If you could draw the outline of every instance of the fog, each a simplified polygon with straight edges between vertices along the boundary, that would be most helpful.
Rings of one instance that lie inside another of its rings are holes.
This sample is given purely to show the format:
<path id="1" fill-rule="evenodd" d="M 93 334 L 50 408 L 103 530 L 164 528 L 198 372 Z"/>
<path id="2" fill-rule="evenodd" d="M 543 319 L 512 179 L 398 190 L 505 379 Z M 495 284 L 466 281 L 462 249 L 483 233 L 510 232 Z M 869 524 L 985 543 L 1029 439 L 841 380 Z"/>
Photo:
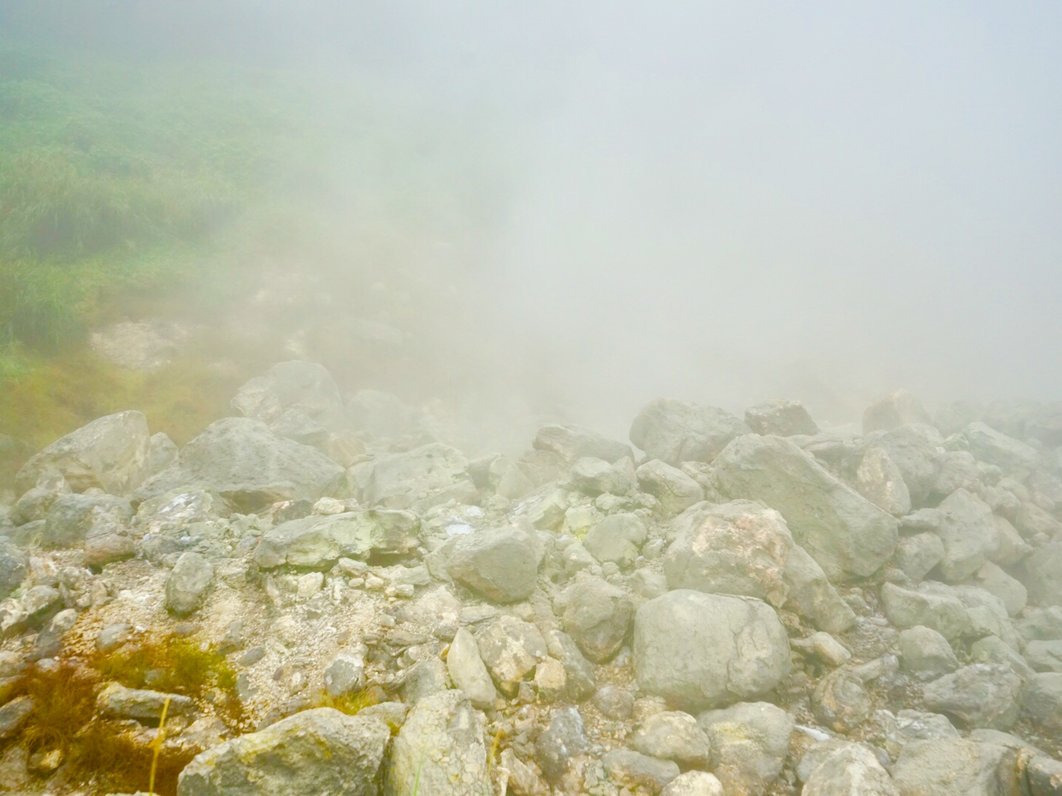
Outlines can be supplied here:
<path id="1" fill-rule="evenodd" d="M 266 66 L 322 87 L 321 118 L 326 120 L 347 84 L 387 95 L 449 165 L 441 173 L 459 224 L 423 248 L 424 277 L 452 288 L 420 312 L 413 348 L 419 366 L 452 400 L 525 407 L 536 416 L 562 417 L 620 433 L 644 402 L 661 394 L 737 409 L 775 396 L 802 400 L 824 421 L 850 421 L 876 395 L 903 386 L 928 400 L 1056 399 L 1062 390 L 1055 350 L 1062 335 L 1058 304 L 1062 291 L 1062 70 L 1062 6 L 1050 3 L 669 3 L 662 7 L 624 2 L 506 4 L 470 1 L 454 3 L 2 3 L 5 34 L 87 53 Z M 328 181 L 312 190 L 340 221 L 351 154 L 334 147 L 317 152 Z M 461 122 L 472 137 L 430 139 L 434 111 Z M 345 224 L 335 223 L 336 250 L 347 246 Z M 308 254 L 296 267 L 313 271 L 317 261 Z"/>

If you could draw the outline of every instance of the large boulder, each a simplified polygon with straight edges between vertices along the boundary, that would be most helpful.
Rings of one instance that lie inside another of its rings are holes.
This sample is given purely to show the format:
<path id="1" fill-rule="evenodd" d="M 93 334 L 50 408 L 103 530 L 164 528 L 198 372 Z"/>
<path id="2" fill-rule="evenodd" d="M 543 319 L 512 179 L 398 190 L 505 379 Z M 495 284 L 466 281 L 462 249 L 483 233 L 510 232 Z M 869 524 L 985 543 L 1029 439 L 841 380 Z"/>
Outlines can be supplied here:
<path id="1" fill-rule="evenodd" d="M 747 435 L 735 439 L 717 457 L 712 467 L 713 476 L 721 492 L 730 497 L 761 501 L 783 515 L 794 538 L 819 564 L 831 580 L 870 576 L 891 557 L 897 542 L 897 521 L 829 473 L 808 454 L 784 438 Z"/>
<path id="2" fill-rule="evenodd" d="M 574 463 L 578 458 L 589 457 L 601 459 L 611 463 L 623 458 L 633 458 L 630 447 L 623 443 L 603 436 L 591 430 L 575 425 L 547 425 L 540 428 L 536 433 L 532 443 L 534 449 L 555 453 L 568 463 Z"/>
<path id="3" fill-rule="evenodd" d="M 1024 580 L 1030 599 L 1043 606 L 1056 605 L 1062 606 L 1062 539 L 1046 544 L 1023 562 Z"/>
<path id="4" fill-rule="evenodd" d="M 634 612 L 632 601 L 623 590 L 598 577 L 582 573 L 558 596 L 557 604 L 563 628 L 569 633 L 586 657 L 596 663 L 604 663 L 614 657 L 626 640 Z"/>
<path id="5" fill-rule="evenodd" d="M 388 726 L 378 718 L 346 715 L 329 707 L 300 712 L 258 732 L 240 736 L 199 754 L 182 772 L 178 781 L 178 796 L 285 796 L 292 793 L 322 793 L 366 796 L 377 793 L 377 777 L 390 736 Z"/>
<path id="6" fill-rule="evenodd" d="M 145 484 L 141 491 L 141 497 L 154 497 L 175 488 L 197 487 L 222 495 L 242 511 L 254 511 L 279 500 L 298 499 L 314 501 L 336 488 L 344 475 L 343 468 L 316 449 L 279 436 L 260 421 L 247 418 L 227 418 L 214 422 L 181 450 L 178 464 L 168 468 Z"/>
<path id="7" fill-rule="evenodd" d="M 16 474 L 16 489 L 21 493 L 33 487 L 45 470 L 54 469 L 61 473 L 72 490 L 79 492 L 95 487 L 116 495 L 126 495 L 136 489 L 147 474 L 150 436 L 145 416 L 139 411 L 126 411 L 99 418 L 54 442 L 30 458 Z"/>
<path id="8" fill-rule="evenodd" d="M 421 699 L 413 707 L 392 745 L 384 792 L 388 796 L 408 796 L 412 794 L 451 794 L 455 796 L 481 796 L 492 791 L 483 736 L 484 730 L 482 717 L 459 691 L 446 690 Z"/>
<path id="9" fill-rule="evenodd" d="M 289 521 L 276 526 L 264 534 L 255 552 L 255 562 L 261 567 L 267 569 L 284 565 L 314 569 L 328 568 L 341 557 L 363 559 L 374 553 L 405 554 L 415 549 L 419 541 L 419 520 L 410 512 L 399 510 L 379 510 L 363 512 L 347 512 L 333 515 L 308 517 Z"/>
<path id="10" fill-rule="evenodd" d="M 957 738 L 913 741 L 905 745 L 893 769 L 893 778 L 902 796 L 994 796 L 1017 792 L 1015 752 L 1001 745 Z"/>
<path id="11" fill-rule="evenodd" d="M 801 796 L 899 796 L 899 791 L 871 749 L 861 744 L 851 742 L 833 750 L 813 770 L 802 791 Z"/>
<path id="12" fill-rule="evenodd" d="M 789 750 L 790 740 L 795 724 L 793 717 L 781 708 L 766 702 L 736 704 L 728 708 L 703 712 L 698 717 L 698 723 L 710 739 L 712 762 L 710 768 L 723 784 L 725 793 L 746 796 L 766 793 L 781 773 Z"/>
<path id="13" fill-rule="evenodd" d="M 982 422 L 972 422 L 961 432 L 969 449 L 978 460 L 1000 467 L 1005 473 L 1020 472 L 1035 469 L 1040 459 L 1038 451 L 1031 446 L 1001 432 Z"/>
<path id="14" fill-rule="evenodd" d="M 944 557 L 939 565 L 941 576 L 947 582 L 955 583 L 967 580 L 976 573 L 989 558 L 995 554 L 999 546 L 998 532 L 991 508 L 977 497 L 964 489 L 958 489 L 944 500 L 936 510 L 939 516 L 939 523 L 935 529 L 944 544 Z"/>
<path id="15" fill-rule="evenodd" d="M 785 565 L 793 546 L 792 537 L 781 514 L 752 501 L 737 500 L 721 505 L 701 503 L 687 510 L 673 522 L 676 535 L 664 558 L 664 571 L 671 589 L 693 589 L 704 592 L 743 595 L 759 598 L 779 608 L 785 601 L 789 590 L 784 577 Z"/>
<path id="16" fill-rule="evenodd" d="M 684 589 L 672 591 L 645 603 L 637 610 L 634 626 L 633 657 L 638 682 L 643 691 L 663 697 L 684 709 L 704 709 L 762 695 L 774 689 L 790 671 L 790 656 L 787 634 L 776 613 L 770 606 L 756 599 L 708 594 Z"/>
<path id="17" fill-rule="evenodd" d="M 285 414 L 298 413 L 307 421 L 324 429 L 338 428 L 344 423 L 345 408 L 339 389 L 328 370 L 319 364 L 301 361 L 289 361 L 276 364 L 264 375 L 253 378 L 242 386 L 232 401 L 232 407 L 245 416 L 262 421 L 275 428 Z"/>
<path id="18" fill-rule="evenodd" d="M 381 456 L 367 468 L 360 495 L 367 504 L 398 508 L 407 508 L 428 497 L 454 488 L 465 481 L 469 463 L 463 454 L 456 449 L 440 443 L 430 443 L 412 450 Z"/>
<path id="19" fill-rule="evenodd" d="M 754 433 L 765 435 L 789 436 L 798 435 L 814 435 L 819 433 L 819 428 L 801 402 L 775 400 L 751 407 L 745 411 L 745 422 Z"/>
<path id="20" fill-rule="evenodd" d="M 941 677 L 926 685 L 923 696 L 927 708 L 956 720 L 960 726 L 975 728 L 1009 729 L 1018 718 L 1022 679 L 1005 665 L 973 664 Z"/>
<path id="21" fill-rule="evenodd" d="M 536 585 L 538 568 L 542 558 L 542 550 L 536 538 L 529 532 L 521 528 L 510 527 L 480 531 L 457 537 L 452 544 L 447 570 L 453 580 L 490 600 L 500 603 L 518 602 L 530 596 Z"/>
<path id="22" fill-rule="evenodd" d="M 657 459 L 653 459 L 639 466 L 636 471 L 639 488 L 657 499 L 661 512 L 666 516 L 674 515 L 703 500 L 704 496 L 703 488 L 690 476 L 681 470 Z"/>
<path id="23" fill-rule="evenodd" d="M 675 466 L 684 461 L 711 461 L 734 437 L 749 433 L 750 429 L 738 418 L 722 409 L 669 399 L 657 399 L 643 408 L 633 422 L 629 434 L 631 441 L 651 458 L 659 459 Z"/>

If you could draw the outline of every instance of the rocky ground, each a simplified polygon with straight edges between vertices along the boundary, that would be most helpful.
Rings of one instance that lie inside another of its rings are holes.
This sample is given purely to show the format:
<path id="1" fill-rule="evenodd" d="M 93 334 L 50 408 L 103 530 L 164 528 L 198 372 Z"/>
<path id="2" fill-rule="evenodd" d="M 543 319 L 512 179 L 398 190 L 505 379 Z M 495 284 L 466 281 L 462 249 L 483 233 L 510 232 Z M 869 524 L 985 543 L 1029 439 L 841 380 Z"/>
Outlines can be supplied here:
<path id="1" fill-rule="evenodd" d="M 438 437 L 431 417 L 388 394 L 366 391 L 344 397 L 324 367 L 286 362 L 246 384 L 233 399 L 234 417 L 218 420 L 180 450 L 134 410 L 103 417 L 38 452 L 20 469 L 0 522 L 0 791 L 30 793 L 175 792 L 181 794 L 707 794 L 1060 794 L 1062 778 L 1062 407 L 946 405 L 932 416 L 910 395 L 894 393 L 866 410 L 861 431 L 822 431 L 799 403 L 777 402 L 749 408 L 743 419 L 712 407 L 658 399 L 633 419 L 629 444 L 571 426 L 543 426 L 524 455 L 470 458 Z"/>

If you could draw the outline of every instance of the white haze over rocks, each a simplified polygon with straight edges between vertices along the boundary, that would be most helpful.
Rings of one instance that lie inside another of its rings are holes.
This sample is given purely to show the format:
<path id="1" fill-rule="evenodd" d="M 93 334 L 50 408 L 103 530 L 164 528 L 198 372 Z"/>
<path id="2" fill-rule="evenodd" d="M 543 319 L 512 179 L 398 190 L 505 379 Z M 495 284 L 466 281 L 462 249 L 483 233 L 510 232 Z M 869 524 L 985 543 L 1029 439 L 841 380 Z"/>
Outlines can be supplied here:
<path id="1" fill-rule="evenodd" d="M 1057 366 L 1062 288 L 1062 92 L 1059 85 L 1062 5 L 1050 3 L 634 3 L 246 3 L 10 4 L 7 24 L 56 39 L 191 58 L 199 54 L 295 69 L 326 68 L 334 79 L 394 85 L 458 116 L 466 112 L 494 149 L 485 162 L 503 189 L 476 230 L 475 256 L 453 269 L 461 306 L 440 307 L 440 317 L 461 316 L 446 340 L 442 320 L 432 327 L 470 389 L 518 393 L 534 408 L 619 432 L 645 401 L 662 394 L 735 408 L 777 396 L 802 400 L 824 420 L 849 420 L 874 396 L 901 385 L 929 400 L 1052 399 L 1062 394 L 1062 369 Z"/>

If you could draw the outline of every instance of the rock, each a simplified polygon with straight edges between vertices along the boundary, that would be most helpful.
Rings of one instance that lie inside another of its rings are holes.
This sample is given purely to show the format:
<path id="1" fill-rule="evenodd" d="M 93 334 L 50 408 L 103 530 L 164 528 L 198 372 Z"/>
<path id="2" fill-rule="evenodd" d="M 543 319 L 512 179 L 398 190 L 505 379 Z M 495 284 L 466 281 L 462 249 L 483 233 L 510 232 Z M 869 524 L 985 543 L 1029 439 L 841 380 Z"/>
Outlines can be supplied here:
<path id="1" fill-rule="evenodd" d="M 902 630 L 898 638 L 900 661 L 902 668 L 922 680 L 930 680 L 951 672 L 959 667 L 959 663 L 951 646 L 945 637 L 933 629 L 921 625 Z"/>
<path id="2" fill-rule="evenodd" d="M 893 779 L 902 796 L 993 796 L 1016 792 L 1013 761 L 1015 753 L 1002 746 L 960 739 L 941 739 L 913 742 L 906 745 L 893 768 Z"/>
<path id="3" fill-rule="evenodd" d="M 691 589 L 711 593 L 746 595 L 764 600 L 777 607 L 785 603 L 788 591 L 783 574 L 794 541 L 780 513 L 751 501 L 737 500 L 721 505 L 702 503 L 688 509 L 672 523 L 676 535 L 664 558 L 664 570 L 670 589 Z"/>
<path id="4" fill-rule="evenodd" d="M 893 760 L 897 759 L 907 744 L 916 741 L 960 738 L 959 733 L 945 715 L 912 710 L 901 710 L 894 716 L 887 711 L 878 711 L 876 715 L 883 729 L 884 748 Z"/>
<path id="5" fill-rule="evenodd" d="M 404 510 L 376 510 L 365 512 L 349 512 L 291 520 L 276 526 L 264 534 L 254 554 L 256 565 L 267 570 L 285 565 L 304 568 L 327 569 L 343 557 L 359 559 L 367 558 L 374 553 L 397 554 L 410 554 L 419 544 L 420 525 L 416 515 Z"/>
<path id="6" fill-rule="evenodd" d="M 634 666 L 638 682 L 643 691 L 669 699 L 678 707 L 700 709 L 764 694 L 774 689 L 789 672 L 790 662 L 787 635 L 776 613 L 766 604 L 754 599 L 705 594 L 689 590 L 676 590 L 644 603 L 636 613 L 633 644 Z"/>
<path id="7" fill-rule="evenodd" d="M 852 669 L 842 668 L 831 672 L 821 679 L 813 692 L 811 702 L 813 714 L 819 723 L 839 733 L 850 733 L 868 719 L 872 709 L 872 704 L 861 679 Z"/>
<path id="8" fill-rule="evenodd" d="M 613 684 L 606 684 L 596 691 L 592 699 L 593 704 L 605 717 L 615 720 L 625 720 L 630 718 L 633 712 L 634 702 L 633 696 L 628 690 Z"/>
<path id="9" fill-rule="evenodd" d="M 636 472 L 639 488 L 657 499 L 660 513 L 666 518 L 681 512 L 704 499 L 704 491 L 700 484 L 683 471 L 657 459 L 652 459 L 638 467 Z"/>
<path id="10" fill-rule="evenodd" d="M 735 437 L 749 432 L 748 428 L 740 419 L 721 409 L 668 399 L 657 399 L 643 408 L 633 422 L 630 431 L 630 441 L 646 453 L 648 457 L 658 459 L 673 466 L 685 461 L 711 461 Z"/>
<path id="11" fill-rule="evenodd" d="M 621 787 L 631 789 L 643 789 L 655 795 L 681 772 L 678 765 L 673 762 L 659 759 L 625 749 L 616 749 L 607 753 L 602 760 L 605 771 L 613 783 Z"/>
<path id="12" fill-rule="evenodd" d="M 938 481 L 942 461 L 944 457 L 943 441 L 936 429 L 926 425 L 906 425 L 886 432 L 872 435 L 869 439 L 869 445 L 883 449 L 900 473 L 910 495 L 912 506 L 926 506 Z"/>
<path id="13" fill-rule="evenodd" d="M 540 631 L 533 625 L 508 615 L 501 615 L 491 622 L 475 636 L 480 656 L 489 671 L 495 683 L 502 692 L 511 697 L 515 694 L 520 682 L 533 672 L 536 665 L 547 657 L 547 645 Z"/>
<path id="14" fill-rule="evenodd" d="M 747 435 L 732 441 L 716 458 L 712 472 L 720 490 L 729 497 L 759 500 L 782 513 L 794 538 L 819 564 L 831 580 L 873 574 L 892 554 L 897 542 L 897 521 L 831 475 L 809 455 L 784 438 Z"/>
<path id="15" fill-rule="evenodd" d="M 712 750 L 712 771 L 721 782 L 726 794 L 748 795 L 764 793 L 770 785 L 778 779 L 788 754 L 790 737 L 795 721 L 786 711 L 769 703 L 738 703 L 730 708 L 705 712 L 698 716 L 698 722 L 709 738 Z"/>
<path id="16" fill-rule="evenodd" d="M 96 643 L 97 650 L 102 653 L 106 653 L 118 648 L 132 637 L 134 632 L 134 628 L 130 623 L 112 623 L 107 625 L 102 628 L 97 636 Z"/>
<path id="17" fill-rule="evenodd" d="M 754 433 L 765 435 L 789 436 L 798 435 L 816 435 L 820 430 L 801 402 L 776 400 L 756 405 L 745 411 L 745 423 Z"/>
<path id="18" fill-rule="evenodd" d="M 923 583 L 916 589 L 908 589 L 886 582 L 880 590 L 885 615 L 894 626 L 901 628 L 911 628 L 921 625 L 932 628 L 951 642 L 957 642 L 971 632 L 973 624 L 966 606 L 957 596 L 941 584 Z"/>
<path id="19" fill-rule="evenodd" d="M 976 492 L 980 486 L 981 474 L 980 467 L 976 459 L 968 451 L 962 450 L 945 451 L 940 459 L 936 482 L 931 493 L 938 495 L 948 495 L 959 489 Z"/>
<path id="20" fill-rule="evenodd" d="M 20 733 L 34 711 L 34 707 L 31 697 L 23 695 L 14 698 L 0 706 L 0 741 L 7 741 Z"/>
<path id="21" fill-rule="evenodd" d="M 257 732 L 240 736 L 201 753 L 182 771 L 178 780 L 178 796 L 281 796 L 295 792 L 341 794 L 352 796 L 367 796 L 378 792 L 376 782 L 390 736 L 387 725 L 378 719 L 361 716 L 350 716 L 329 708 L 319 708 L 298 713 Z"/>
<path id="22" fill-rule="evenodd" d="M 1029 598 L 1034 602 L 1044 606 L 1062 606 L 1062 538 L 1041 547 L 1023 562 L 1024 583 L 1028 590 Z"/>
<path id="23" fill-rule="evenodd" d="M 580 702 L 592 695 L 597 687 L 593 665 L 584 657 L 571 637 L 557 629 L 549 630 L 545 633 L 549 655 L 561 662 L 565 670 L 565 696 L 569 701 Z"/>
<path id="24" fill-rule="evenodd" d="M 542 551 L 536 539 L 528 532 L 519 528 L 502 528 L 468 534 L 455 538 L 447 570 L 455 581 L 494 602 L 511 603 L 526 599 L 534 591 Z"/>
<path id="25" fill-rule="evenodd" d="M 240 511 L 251 512 L 282 500 L 316 500 L 337 487 L 345 472 L 341 467 L 316 449 L 279 436 L 262 422 L 248 418 L 226 418 L 213 423 L 182 449 L 178 464 L 164 471 L 146 482 L 138 494 L 143 499 L 157 496 L 177 487 L 186 492 L 196 488 L 220 494 Z"/>
<path id="26" fill-rule="evenodd" d="M 1019 760 L 1024 763 L 1025 782 L 1029 792 L 1029 796 L 1062 796 L 1062 762 L 1051 758 L 1046 755 L 1026 751 L 1019 754 Z"/>
<path id="27" fill-rule="evenodd" d="M 884 448 L 872 445 L 864 455 L 856 472 L 856 487 L 860 494 L 883 510 L 894 516 L 901 516 L 911 511 L 911 500 L 910 493 L 901 473 Z"/>
<path id="28" fill-rule="evenodd" d="M 920 583 L 937 566 L 944 557 L 944 545 L 937 533 L 926 532 L 899 539 L 894 560 L 895 565 L 914 583 Z"/>
<path id="29" fill-rule="evenodd" d="M 1062 672 L 1035 673 L 1029 680 L 1022 696 L 1022 714 L 1036 724 L 1045 732 L 1055 735 L 1062 733 Z"/>
<path id="30" fill-rule="evenodd" d="M 232 401 L 232 407 L 244 416 L 264 422 L 277 430 L 286 414 L 289 419 L 297 412 L 312 423 L 326 429 L 336 429 L 345 424 L 345 410 L 340 392 L 329 371 L 320 364 L 301 361 L 289 361 L 276 364 L 264 375 L 253 378 L 242 386 Z"/>
<path id="31" fill-rule="evenodd" d="M 888 431 L 905 425 L 916 424 L 932 424 L 931 418 L 917 398 L 907 391 L 897 390 L 880 399 L 866 409 L 863 414 L 862 423 L 864 435 L 879 430 Z"/>
<path id="32" fill-rule="evenodd" d="M 1007 667 L 989 664 L 973 664 L 941 677 L 926 685 L 923 694 L 924 702 L 929 709 L 944 714 L 970 728 L 985 727 L 1004 730 L 1010 728 L 1018 718 L 1022 679 Z"/>
<path id="33" fill-rule="evenodd" d="M 1035 469 L 1039 461 L 1039 455 L 1036 449 L 994 429 L 982 422 L 972 422 L 963 430 L 962 434 L 971 453 L 979 460 L 1000 467 L 1005 473 L 1022 472 Z"/>
<path id="34" fill-rule="evenodd" d="M 189 697 L 150 690 L 128 688 L 117 683 L 110 683 L 97 695 L 97 707 L 102 715 L 114 718 L 132 719 L 147 723 L 158 723 L 164 706 L 168 703 L 167 716 L 186 716 L 192 714 L 195 709 L 194 702 Z"/>
<path id="35" fill-rule="evenodd" d="M 635 481 L 633 466 L 629 459 L 622 459 L 614 464 L 601 459 L 582 457 L 575 462 L 570 473 L 570 484 L 572 489 L 590 496 L 597 496 L 602 494 L 625 495 L 633 488 Z"/>
<path id="36" fill-rule="evenodd" d="M 325 669 L 323 675 L 323 680 L 326 691 L 331 697 L 338 697 L 355 692 L 362 687 L 364 680 L 364 668 L 365 664 L 363 651 L 358 649 L 345 649 L 337 652 Z"/>
<path id="37" fill-rule="evenodd" d="M 966 580 L 979 570 L 998 548 L 998 537 L 991 508 L 978 498 L 965 490 L 961 489 L 948 496 L 939 506 L 939 524 L 937 532 L 943 542 L 945 552 L 939 566 L 944 581 L 954 583 Z"/>
<path id="38" fill-rule="evenodd" d="M 593 457 L 611 463 L 624 458 L 633 458 L 630 447 L 624 443 L 606 438 L 595 432 L 576 425 L 547 425 L 540 428 L 536 433 L 532 443 L 534 449 L 554 453 L 570 464 L 583 457 Z"/>
<path id="39" fill-rule="evenodd" d="M 982 663 L 1001 664 L 1006 666 L 1024 679 L 1028 679 L 1034 672 L 1017 650 L 996 636 L 986 636 L 970 645 L 969 654 L 971 662 Z"/>
<path id="40" fill-rule="evenodd" d="M 608 516 L 596 524 L 587 535 L 584 541 L 585 549 L 601 563 L 614 562 L 622 568 L 629 568 L 634 565 L 640 550 L 647 537 L 647 530 L 645 524 L 637 515 L 628 513 L 619 513 Z"/>
<path id="41" fill-rule="evenodd" d="M 842 666 L 851 660 L 852 654 L 843 644 L 829 634 L 821 631 L 813 634 L 805 639 L 791 639 L 791 646 L 813 656 L 818 660 L 832 667 Z"/>
<path id="42" fill-rule="evenodd" d="M 634 613 L 632 601 L 622 590 L 600 578 L 581 573 L 560 595 L 557 602 L 558 612 L 564 630 L 569 633 L 584 655 L 594 663 L 604 663 L 614 657 L 627 639 Z"/>
<path id="43" fill-rule="evenodd" d="M 1029 642 L 1024 651 L 1024 655 L 1031 668 L 1039 672 L 1062 672 L 1062 640 L 1048 640 L 1046 641 L 1035 641 Z"/>
<path id="44" fill-rule="evenodd" d="M 368 505 L 378 505 L 393 508 L 409 508 L 424 500 L 453 489 L 465 480 L 469 464 L 464 455 L 456 449 L 439 443 L 432 443 L 408 451 L 381 456 L 372 463 L 361 491 L 361 499 Z"/>
<path id="45" fill-rule="evenodd" d="M 899 791 L 888 774 L 872 751 L 862 744 L 850 743 L 841 746 L 829 754 L 812 772 L 801 792 L 801 796 L 899 796 Z"/>
<path id="46" fill-rule="evenodd" d="M 34 486 L 45 469 L 54 468 L 61 473 L 72 490 L 79 492 L 95 487 L 113 495 L 127 495 L 139 486 L 147 470 L 150 437 L 146 419 L 142 413 L 135 411 L 126 411 L 99 418 L 54 442 L 30 458 L 16 476 L 16 488 L 20 494 Z"/>
<path id="47" fill-rule="evenodd" d="M 1018 629 L 1022 637 L 1027 641 L 1040 640 L 1062 639 L 1062 606 L 1047 606 L 1042 608 L 1031 608 L 1026 611 L 1024 616 L 1018 623 Z"/>
<path id="48" fill-rule="evenodd" d="M 631 738 L 631 745 L 636 751 L 651 757 L 671 760 L 685 766 L 697 768 L 708 768 L 711 763 L 711 745 L 707 734 L 700 728 L 695 717 L 681 711 L 666 711 L 647 717 L 639 726 Z"/>
<path id="49" fill-rule="evenodd" d="M 189 551 L 181 554 L 166 580 L 165 589 L 165 599 L 167 610 L 178 616 L 186 616 L 194 612 L 202 603 L 213 581 L 214 569 L 208 559 L 197 553 Z"/>
<path id="50" fill-rule="evenodd" d="M 794 544 L 786 561 L 784 579 L 789 592 L 785 607 L 796 612 L 817 627 L 828 632 L 837 633 L 845 632 L 856 624 L 857 617 L 852 609 L 840 596 L 817 563 L 802 547 Z"/>
<path id="51" fill-rule="evenodd" d="M 485 710 L 493 707 L 498 696 L 490 675 L 480 655 L 477 642 L 471 632 L 464 628 L 459 628 L 450 645 L 446 660 L 447 670 L 454 685 L 464 693 L 474 707 Z"/>
<path id="52" fill-rule="evenodd" d="M 984 564 L 974 576 L 973 581 L 976 585 L 997 597 L 1004 605 L 1009 615 L 1013 617 L 1019 614 L 1027 604 L 1028 596 L 1025 586 L 1018 580 L 990 561 Z"/>
<path id="53" fill-rule="evenodd" d="M 17 546 L 5 539 L 0 538 L 0 600 L 4 599 L 17 589 L 24 579 L 27 573 L 26 562 L 26 556 Z"/>
<path id="54" fill-rule="evenodd" d="M 577 708 L 567 707 L 554 710 L 547 728 L 540 734 L 536 744 L 537 759 L 544 774 L 549 781 L 556 783 L 564 776 L 572 759 L 586 752 L 589 748 L 582 717 Z"/>
<path id="55" fill-rule="evenodd" d="M 723 785 L 715 775 L 702 771 L 688 771 L 673 779 L 661 792 L 661 796 L 724 796 Z"/>
<path id="56" fill-rule="evenodd" d="M 442 661 L 435 657 L 429 657 L 416 662 L 406 673 L 401 684 L 400 694 L 403 701 L 409 704 L 413 704 L 429 696 L 447 691 L 449 687 L 447 670 Z"/>
<path id="57" fill-rule="evenodd" d="M 127 533 L 133 514 L 129 501 L 115 496 L 96 494 L 62 494 L 57 497 L 49 510 L 40 542 L 47 547 L 71 547 L 85 543 L 91 537 L 96 538 Z"/>

